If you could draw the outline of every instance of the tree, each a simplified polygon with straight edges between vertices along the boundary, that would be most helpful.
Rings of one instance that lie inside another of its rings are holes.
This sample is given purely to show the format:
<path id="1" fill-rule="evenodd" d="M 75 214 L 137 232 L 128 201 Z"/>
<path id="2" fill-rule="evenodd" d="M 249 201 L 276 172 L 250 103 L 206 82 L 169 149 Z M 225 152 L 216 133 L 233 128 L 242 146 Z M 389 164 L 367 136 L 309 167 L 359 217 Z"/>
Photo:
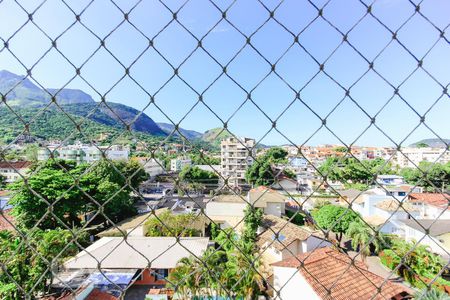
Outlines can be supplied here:
<path id="1" fill-rule="evenodd" d="M 244 211 L 244 226 L 241 237 L 242 245 L 245 249 L 253 249 L 256 241 L 257 235 L 257 228 L 261 225 L 263 213 L 261 209 L 253 207 L 254 206 L 247 205 Z M 250 251 L 251 253 L 254 251 Z"/>
<path id="2" fill-rule="evenodd" d="M 429 147 L 429 145 L 423 142 L 421 142 L 415 145 L 417 146 L 415 147 L 420 148 L 425 148 Z"/>
<path id="3" fill-rule="evenodd" d="M 174 214 L 170 211 L 165 211 L 156 217 L 152 217 L 147 220 L 144 225 L 144 228 L 146 236 L 151 236 L 155 237 L 160 236 L 170 236 L 177 237 L 179 236 L 184 237 L 201 236 L 202 232 L 198 229 L 205 224 L 202 223 L 203 219 L 201 216 L 192 213 L 186 214 L 180 214 L 178 215 Z M 195 226 L 200 223 L 200 226 Z"/>
<path id="4" fill-rule="evenodd" d="M 86 164 L 76 165 L 72 162 L 64 161 L 47 161 L 37 169 L 37 165 L 33 167 L 36 172 L 27 179 L 26 184 L 22 179 L 9 187 L 16 192 L 10 202 L 13 206 L 13 212 L 20 227 L 30 228 L 35 225 L 42 229 L 53 229 L 59 227 L 73 227 L 81 224 L 83 215 L 98 211 L 102 213 L 90 222 L 105 221 L 109 219 L 115 222 L 119 221 L 135 213 L 132 197 L 130 197 L 131 187 L 135 188 L 146 178 L 141 167 L 132 162 L 109 162 L 102 160 L 92 167 Z"/>
<path id="5" fill-rule="evenodd" d="M 337 233 L 337 239 L 339 243 L 341 242 L 343 233 L 347 232 L 349 227 L 350 223 L 359 219 L 359 215 L 355 212 L 350 209 L 341 206 L 333 205 L 326 205 L 317 210 L 313 211 L 312 215 L 315 221 L 320 228 L 333 231 L 333 232 Z"/>
<path id="6" fill-rule="evenodd" d="M 267 186 L 272 185 L 276 180 L 277 176 L 280 172 L 273 169 L 274 164 L 287 164 L 287 151 L 281 148 L 275 147 L 270 149 L 263 155 L 258 157 L 256 161 L 248 168 L 246 172 L 245 177 L 248 183 L 258 186 L 262 185 Z"/>
<path id="7" fill-rule="evenodd" d="M 208 185 L 217 185 L 218 183 L 218 176 L 216 173 L 200 169 L 199 167 L 195 166 L 186 166 L 180 171 L 179 176 L 180 180 L 191 183 L 193 182 Z"/>
<path id="8" fill-rule="evenodd" d="M 366 257 L 371 254 L 371 247 L 373 247 L 375 253 L 380 252 L 387 244 L 387 242 L 382 234 L 376 232 L 371 228 L 365 224 L 358 220 L 351 222 L 345 234 L 352 239 L 351 242 L 352 248 L 360 253 L 362 260 L 365 261 Z"/>
<path id="9" fill-rule="evenodd" d="M 438 192 L 444 190 L 450 186 L 450 162 L 442 164 L 423 161 L 419 163 L 418 168 L 404 168 L 400 171 L 400 175 L 404 177 L 404 178 L 407 183 L 424 187 L 426 191 L 433 192 Z"/>
<path id="10" fill-rule="evenodd" d="M 64 259 L 77 253 L 79 249 L 75 242 L 86 245 L 87 237 L 85 233 L 75 231 L 73 236 L 70 231 L 61 229 L 44 231 L 37 229 L 30 231 L 23 232 L 27 237 L 26 244 L 21 235 L 6 231 L 0 231 L 0 264 L 5 267 L 6 273 L 0 270 L 0 298 L 9 300 L 25 298 L 17 284 L 26 291 L 32 291 L 35 296 L 48 290 L 48 285 L 51 281 L 52 274 L 49 268 L 52 270 L 56 269 Z"/>

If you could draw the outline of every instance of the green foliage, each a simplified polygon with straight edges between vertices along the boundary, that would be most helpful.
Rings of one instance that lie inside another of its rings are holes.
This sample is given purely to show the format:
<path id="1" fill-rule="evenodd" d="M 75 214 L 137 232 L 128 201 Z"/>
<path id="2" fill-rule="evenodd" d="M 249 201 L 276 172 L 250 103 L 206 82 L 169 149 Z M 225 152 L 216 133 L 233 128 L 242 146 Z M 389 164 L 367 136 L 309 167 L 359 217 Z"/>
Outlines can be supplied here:
<path id="1" fill-rule="evenodd" d="M 395 173 L 390 162 L 388 163 L 382 159 L 378 158 L 371 160 L 365 160 L 359 161 L 352 157 L 329 157 L 319 168 L 320 173 L 327 176 L 330 180 L 337 181 L 344 183 L 351 183 L 370 184 L 374 178 L 374 174 L 393 174 Z"/>
<path id="2" fill-rule="evenodd" d="M 391 269 L 395 269 L 400 264 L 397 273 L 414 286 L 421 288 L 425 287 L 427 282 L 435 278 L 445 265 L 445 263 L 441 257 L 431 252 L 427 246 L 419 245 L 415 246 L 415 243 L 409 242 L 399 239 L 393 239 L 391 249 L 386 249 L 381 252 L 379 256 L 382 263 Z M 433 285 L 433 287 L 443 289 L 445 285 L 450 288 L 450 282 L 449 282 L 439 277 L 438 279 Z"/>
<path id="3" fill-rule="evenodd" d="M 242 245 L 245 249 L 251 249 L 254 245 L 256 241 L 257 235 L 257 230 L 260 225 L 262 220 L 263 212 L 261 209 L 257 208 L 247 205 L 244 211 L 244 226 L 241 237 Z"/>
<path id="4" fill-rule="evenodd" d="M 325 205 L 319 209 L 312 212 L 312 215 L 318 226 L 323 229 L 330 230 L 338 234 L 337 238 L 340 243 L 342 238 L 342 234 L 348 230 L 350 223 L 360 219 L 357 213 L 350 209 L 342 206 L 332 205 Z"/>
<path id="5" fill-rule="evenodd" d="M 272 171 L 272 165 L 280 163 L 287 163 L 287 153 L 284 149 L 275 147 L 270 149 L 263 155 L 258 157 L 256 161 L 247 169 L 245 176 L 248 183 L 258 186 L 264 185 L 265 186 L 269 186 L 273 184 L 276 178 L 277 172 Z"/>
<path id="6" fill-rule="evenodd" d="M 415 294 L 414 299 L 421 300 L 450 300 L 450 295 L 443 291 L 435 289 L 431 289 L 429 290 L 425 289 Z"/>
<path id="7" fill-rule="evenodd" d="M 30 228 L 36 225 L 42 229 L 50 229 L 67 226 L 71 227 L 80 225 L 82 221 L 82 216 L 99 210 L 99 205 L 103 205 L 103 215 L 97 216 L 97 220 L 104 220 L 105 216 L 115 222 L 119 221 L 135 213 L 135 209 L 130 195 L 131 187 L 127 185 L 127 178 L 131 178 L 130 185 L 135 188 L 140 184 L 145 177 L 145 173 L 139 165 L 133 162 L 114 162 L 100 161 L 87 172 L 88 165 L 76 165 L 72 162 L 58 161 L 47 161 L 32 175 L 28 179 L 26 185 L 22 180 L 11 185 L 10 189 L 16 192 L 10 202 L 13 206 L 13 212 L 20 227 Z M 60 167 L 58 163 L 65 168 Z"/>
<path id="8" fill-rule="evenodd" d="M 305 216 L 299 212 L 296 213 L 288 210 L 286 210 L 286 215 L 290 220 L 291 223 L 301 226 L 304 225 L 305 221 Z"/>
<path id="9" fill-rule="evenodd" d="M 208 171 L 203 170 L 196 166 L 186 166 L 180 171 L 179 176 L 180 180 L 187 182 L 194 182 L 199 183 L 216 185 L 218 182 L 218 176 L 216 173 Z"/>
<path id="10" fill-rule="evenodd" d="M 375 232 L 374 230 L 359 220 L 354 220 L 356 221 L 351 222 L 345 234 L 347 237 L 351 238 L 351 245 L 354 250 L 359 252 L 361 256 L 363 261 L 365 261 L 365 258 L 371 254 L 371 247 L 373 247 L 375 253 L 379 253 L 383 249 L 389 246 L 387 240 L 385 239 L 383 234 Z"/>
<path id="11" fill-rule="evenodd" d="M 429 147 L 429 145 L 423 142 L 421 142 L 415 145 L 417 146 L 415 147 L 420 148 L 425 148 Z"/>
<path id="12" fill-rule="evenodd" d="M 146 235 L 151 237 L 164 236 L 171 236 L 173 237 L 180 236 L 184 237 L 201 236 L 202 232 L 198 228 L 197 224 L 203 219 L 197 215 L 192 213 L 188 214 L 181 214 L 177 215 L 170 212 L 170 211 L 166 211 L 156 217 L 152 217 L 147 220 L 144 225 L 144 231 Z"/>
<path id="13" fill-rule="evenodd" d="M 189 155 L 193 165 L 220 165 L 220 158 L 207 155 L 202 152 L 193 152 Z"/>
<path id="14" fill-rule="evenodd" d="M 76 254 L 79 250 L 73 239 L 82 245 L 86 245 L 87 235 L 81 232 L 74 232 L 75 238 L 69 230 L 43 230 L 35 230 L 23 232 L 28 237 L 25 244 L 22 236 L 6 231 L 0 231 L 0 264 L 6 268 L 7 274 L 0 270 L 0 298 L 5 300 L 24 299 L 20 289 L 15 285 L 17 284 L 27 291 L 31 291 L 35 287 L 32 294 L 36 295 L 47 290 L 49 281 L 51 274 L 48 269 L 50 266 L 54 269 L 67 257 Z"/>
<path id="15" fill-rule="evenodd" d="M 444 190 L 450 187 L 450 162 L 443 164 L 429 162 L 423 161 L 418 164 L 419 169 L 415 168 L 405 168 L 400 171 L 400 175 L 404 177 L 405 181 L 410 184 L 417 185 L 423 187 L 430 192 L 436 192 L 442 189 Z"/>
<path id="16" fill-rule="evenodd" d="M 220 247 L 217 249 L 208 248 L 200 258 L 191 257 L 182 259 L 174 270 L 169 275 L 169 283 L 181 299 L 212 299 L 212 297 L 227 297 L 230 290 L 233 291 L 234 295 L 233 299 L 256 299 L 264 288 L 263 279 L 256 270 L 260 270 L 261 264 L 260 260 L 254 245 L 254 241 L 256 237 L 256 229 L 259 225 L 262 214 L 259 209 L 255 209 L 247 208 L 244 221 L 245 225 L 240 240 L 231 227 L 215 234 L 216 238 L 215 240 Z"/>

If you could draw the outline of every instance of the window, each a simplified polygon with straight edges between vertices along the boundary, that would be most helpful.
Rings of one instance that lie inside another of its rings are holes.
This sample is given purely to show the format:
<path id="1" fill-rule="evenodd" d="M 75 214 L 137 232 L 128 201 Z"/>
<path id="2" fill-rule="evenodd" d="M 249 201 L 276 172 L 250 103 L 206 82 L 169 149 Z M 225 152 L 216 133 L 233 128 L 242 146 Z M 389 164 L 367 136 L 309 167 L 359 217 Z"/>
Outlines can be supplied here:
<path id="1" fill-rule="evenodd" d="M 168 277 L 168 269 L 157 269 L 153 270 L 154 275 L 156 280 L 166 280 L 164 279 Z"/>

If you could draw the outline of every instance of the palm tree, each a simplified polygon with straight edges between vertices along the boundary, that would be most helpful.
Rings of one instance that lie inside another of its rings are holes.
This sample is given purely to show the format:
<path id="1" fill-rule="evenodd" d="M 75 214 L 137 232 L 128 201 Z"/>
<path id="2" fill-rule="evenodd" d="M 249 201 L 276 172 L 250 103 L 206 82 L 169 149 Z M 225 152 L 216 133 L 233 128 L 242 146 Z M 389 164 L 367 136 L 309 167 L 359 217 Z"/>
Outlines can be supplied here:
<path id="1" fill-rule="evenodd" d="M 450 296 L 446 293 L 442 291 L 435 289 L 429 289 L 431 290 L 423 291 L 419 292 L 415 294 L 414 298 L 418 300 L 450 300 Z"/>
<path id="2" fill-rule="evenodd" d="M 347 236 L 352 239 L 351 242 L 352 247 L 356 252 L 359 248 L 359 253 L 364 263 L 366 258 L 366 257 L 370 255 L 370 246 L 369 244 L 373 234 L 371 229 L 360 222 L 355 221 L 350 224 L 346 233 Z"/>

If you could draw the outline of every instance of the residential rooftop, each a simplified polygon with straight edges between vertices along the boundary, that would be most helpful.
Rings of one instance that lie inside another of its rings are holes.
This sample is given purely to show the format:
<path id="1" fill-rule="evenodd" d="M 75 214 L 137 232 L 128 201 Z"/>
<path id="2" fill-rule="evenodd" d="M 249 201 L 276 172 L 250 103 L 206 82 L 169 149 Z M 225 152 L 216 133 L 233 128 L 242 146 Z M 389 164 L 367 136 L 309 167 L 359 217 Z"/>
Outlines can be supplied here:
<path id="1" fill-rule="evenodd" d="M 404 223 L 404 224 L 423 233 L 426 233 L 426 229 L 428 229 L 431 236 L 435 236 L 436 237 L 445 234 L 450 233 L 450 220 L 443 220 L 437 219 L 439 220 L 429 219 L 406 219 L 400 221 Z"/>
<path id="2" fill-rule="evenodd" d="M 377 300 L 394 299 L 400 295 L 405 296 L 411 292 L 405 287 L 399 284 L 393 283 L 369 271 L 363 263 L 356 261 L 352 264 L 351 258 L 346 255 L 328 247 L 325 247 L 293 257 L 284 260 L 273 264 L 274 267 L 280 267 L 297 268 L 313 289 L 320 298 L 326 300 L 346 300 L 373 299 Z"/>

